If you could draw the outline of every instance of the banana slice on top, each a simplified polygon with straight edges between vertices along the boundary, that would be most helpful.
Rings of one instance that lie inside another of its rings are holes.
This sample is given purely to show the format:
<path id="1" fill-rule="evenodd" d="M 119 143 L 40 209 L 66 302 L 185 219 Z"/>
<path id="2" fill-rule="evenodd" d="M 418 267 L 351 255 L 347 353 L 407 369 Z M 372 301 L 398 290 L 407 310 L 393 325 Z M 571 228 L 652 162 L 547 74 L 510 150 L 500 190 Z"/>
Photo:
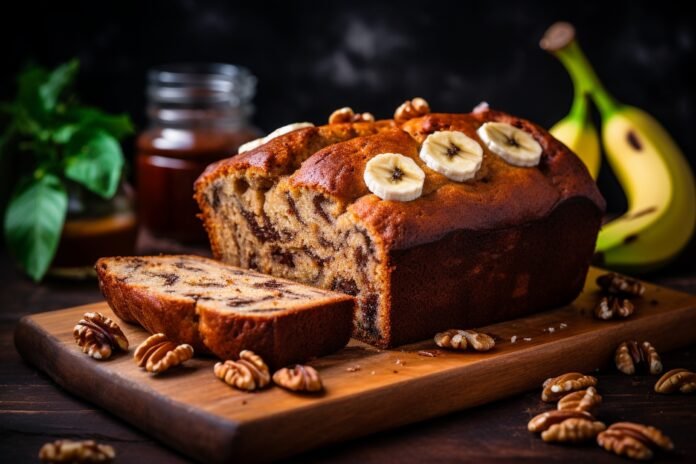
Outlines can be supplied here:
<path id="1" fill-rule="evenodd" d="M 536 141 L 532 135 L 507 123 L 495 122 L 486 122 L 476 131 L 481 139 L 491 151 L 499 156 L 512 165 L 524 167 L 529 167 L 538 165 L 543 150 L 540 144 Z"/>
<path id="2" fill-rule="evenodd" d="M 397 153 L 384 153 L 376 156 L 367 162 L 364 173 L 364 180 L 369 190 L 383 200 L 410 201 L 421 196 L 424 182 L 425 174 L 413 159 Z"/>
<path id="3" fill-rule="evenodd" d="M 459 131 L 440 131 L 430 134 L 424 141 L 420 151 L 420 157 L 429 168 L 457 182 L 462 182 L 473 178 L 481 166 L 484 151 L 478 142 Z"/>
<path id="4" fill-rule="evenodd" d="M 264 137 L 253 140 L 241 145 L 238 150 L 238 154 L 254 149 L 268 142 L 273 139 L 299 129 L 310 127 L 314 127 L 314 124 L 307 122 L 300 122 L 286 125 L 279 128 Z"/>

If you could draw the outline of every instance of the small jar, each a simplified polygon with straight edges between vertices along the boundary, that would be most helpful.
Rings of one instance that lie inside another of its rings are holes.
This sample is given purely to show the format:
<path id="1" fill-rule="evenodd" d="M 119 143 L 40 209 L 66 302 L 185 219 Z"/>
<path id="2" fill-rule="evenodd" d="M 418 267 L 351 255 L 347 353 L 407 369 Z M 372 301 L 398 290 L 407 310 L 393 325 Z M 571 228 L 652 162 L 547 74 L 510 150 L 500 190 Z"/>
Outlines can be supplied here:
<path id="1" fill-rule="evenodd" d="M 203 242 L 207 238 L 198 215 L 199 209 L 193 198 L 193 183 L 210 163 L 234 155 L 241 144 L 260 136 L 260 131 L 251 125 L 249 119 L 253 112 L 252 99 L 255 93 L 256 79 L 247 69 L 229 64 L 175 64 L 157 68 L 149 71 L 147 88 L 149 128 L 140 134 L 137 140 L 136 168 L 139 222 L 147 232 L 156 237 L 170 238 L 185 243 Z"/>

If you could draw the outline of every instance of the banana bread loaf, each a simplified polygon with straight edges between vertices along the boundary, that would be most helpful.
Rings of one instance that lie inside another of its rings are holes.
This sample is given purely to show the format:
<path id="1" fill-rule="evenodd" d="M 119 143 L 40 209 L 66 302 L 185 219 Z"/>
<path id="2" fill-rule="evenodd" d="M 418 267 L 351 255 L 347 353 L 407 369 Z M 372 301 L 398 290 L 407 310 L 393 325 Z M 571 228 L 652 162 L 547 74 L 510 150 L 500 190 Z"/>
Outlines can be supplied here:
<path id="1" fill-rule="evenodd" d="M 351 334 L 354 301 L 350 296 L 311 287 L 234 267 L 209 259 L 193 256 L 158 256 L 154 257 L 117 257 L 100 259 L 96 265 L 101 290 L 113 311 L 123 320 L 140 324 L 152 333 L 162 332 L 174 341 L 191 344 L 198 353 L 212 353 L 223 359 L 236 359 L 242 349 L 251 350 L 260 355 L 270 366 L 279 367 L 336 351 L 346 345 Z"/>
<path id="2" fill-rule="evenodd" d="M 211 165 L 196 182 L 195 193 L 215 257 L 232 264 L 356 296 L 358 304 L 354 319 L 354 336 L 373 344 L 388 347 L 431 337 L 439 330 L 477 326 L 521 316 L 571 302 L 582 289 L 604 209 L 604 201 L 582 162 L 560 142 L 534 123 L 485 107 L 468 114 L 431 114 L 426 102 L 416 98 L 400 107 L 392 120 L 375 121 L 342 108 L 348 117 L 332 117 L 329 125 L 308 128 L 306 122 L 281 136 L 269 136 L 248 146 L 245 152 Z"/>

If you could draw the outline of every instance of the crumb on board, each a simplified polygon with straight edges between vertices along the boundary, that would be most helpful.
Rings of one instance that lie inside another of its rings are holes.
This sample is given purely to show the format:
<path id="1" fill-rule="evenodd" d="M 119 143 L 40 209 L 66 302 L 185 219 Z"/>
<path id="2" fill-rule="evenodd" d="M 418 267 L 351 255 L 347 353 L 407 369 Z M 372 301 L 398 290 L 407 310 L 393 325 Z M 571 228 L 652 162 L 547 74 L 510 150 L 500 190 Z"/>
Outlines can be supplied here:
<path id="1" fill-rule="evenodd" d="M 420 356 L 429 357 L 436 357 L 439 355 L 439 351 L 435 350 L 421 350 L 416 353 Z"/>
<path id="2" fill-rule="evenodd" d="M 356 365 L 354 366 L 350 366 L 345 369 L 348 372 L 356 372 L 362 369 L 360 365 Z"/>
<path id="3" fill-rule="evenodd" d="M 548 330 L 549 333 L 554 333 L 556 329 L 553 327 L 549 327 Z"/>
<path id="4" fill-rule="evenodd" d="M 515 343 L 516 343 L 518 337 L 515 335 L 510 338 L 510 342 L 514 344 Z"/>
<path id="5" fill-rule="evenodd" d="M 531 341 L 533 339 L 530 337 L 524 337 L 523 340 L 527 342 Z"/>
<path id="6" fill-rule="evenodd" d="M 560 323 L 559 327 L 561 328 L 559 329 L 564 329 L 568 327 L 569 326 L 565 323 Z"/>
<path id="7" fill-rule="evenodd" d="M 396 359 L 395 364 L 397 365 L 404 366 L 405 364 L 405 362 L 400 359 Z"/>
<path id="8" fill-rule="evenodd" d="M 375 371 L 373 369 L 370 373 L 371 375 L 375 375 Z"/>

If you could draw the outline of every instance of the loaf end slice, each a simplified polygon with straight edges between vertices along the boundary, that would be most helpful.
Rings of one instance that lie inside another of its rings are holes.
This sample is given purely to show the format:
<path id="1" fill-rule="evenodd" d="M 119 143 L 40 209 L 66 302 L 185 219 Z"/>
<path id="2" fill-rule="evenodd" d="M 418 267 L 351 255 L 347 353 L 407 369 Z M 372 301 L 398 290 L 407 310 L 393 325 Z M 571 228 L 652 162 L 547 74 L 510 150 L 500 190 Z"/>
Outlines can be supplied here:
<path id="1" fill-rule="evenodd" d="M 179 342 L 192 344 L 197 353 L 211 353 L 223 359 L 235 359 L 244 348 L 256 352 L 272 367 L 279 367 L 336 351 L 345 346 L 350 338 L 355 300 L 350 296 L 304 285 L 252 271 L 227 265 L 211 259 L 186 255 L 101 258 L 96 265 L 100 287 L 110 307 L 124 321 L 139 324 L 152 333 L 160 332 Z"/>

